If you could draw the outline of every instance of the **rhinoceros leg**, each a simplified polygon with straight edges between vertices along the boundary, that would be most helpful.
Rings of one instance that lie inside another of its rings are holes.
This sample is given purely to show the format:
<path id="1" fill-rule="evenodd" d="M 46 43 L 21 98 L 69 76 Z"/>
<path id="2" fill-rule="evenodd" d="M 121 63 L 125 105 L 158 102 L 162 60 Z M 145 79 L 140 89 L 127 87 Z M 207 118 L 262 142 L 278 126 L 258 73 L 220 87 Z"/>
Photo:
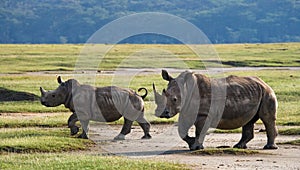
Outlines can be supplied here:
<path id="1" fill-rule="evenodd" d="M 275 124 L 276 119 L 277 103 L 276 98 L 273 98 L 275 97 L 271 95 L 266 95 L 264 101 L 263 106 L 264 107 L 260 108 L 260 112 L 259 114 L 260 118 L 263 122 L 265 126 L 267 135 L 267 143 L 264 147 L 264 149 L 278 149 L 278 147 L 275 143 L 275 138 L 277 137 L 278 133 L 276 126 L 276 122 Z"/>
<path id="2" fill-rule="evenodd" d="M 68 128 L 69 126 L 71 133 L 70 131 L 71 135 L 74 135 L 78 133 L 79 129 L 79 127 L 75 125 L 75 124 L 78 120 L 77 116 L 75 112 L 73 112 L 73 114 L 69 117 L 68 122 Z"/>
<path id="3" fill-rule="evenodd" d="M 250 140 L 254 138 L 254 124 L 259 118 L 258 114 L 256 114 L 252 119 L 252 120 L 247 123 L 247 124 L 242 127 L 242 137 L 239 142 L 235 145 L 234 144 L 234 148 L 238 148 L 245 149 L 247 148 L 247 144 Z"/>
<path id="4" fill-rule="evenodd" d="M 140 139 L 150 139 L 152 138 L 149 132 L 150 130 L 150 126 L 151 126 L 149 122 L 144 118 L 144 116 L 140 117 L 137 119 L 138 124 L 140 125 L 144 132 L 144 136 Z"/>
<path id="5" fill-rule="evenodd" d="M 140 123 L 138 122 L 141 127 L 142 128 L 144 132 L 144 137 L 143 135 L 141 139 L 151 139 L 152 137 L 149 132 L 150 130 L 150 123 Z"/>
<path id="6" fill-rule="evenodd" d="M 206 116 L 201 116 L 199 117 L 198 117 L 195 123 L 196 130 L 195 135 L 196 136 L 193 145 L 192 143 L 191 147 L 189 143 L 190 150 L 195 150 L 204 149 L 203 144 L 204 139 L 208 130 L 210 126 L 210 122 L 205 122 L 208 121 Z"/>
<path id="7" fill-rule="evenodd" d="M 131 128 L 133 121 L 130 120 L 124 117 L 124 122 L 121 132 L 113 139 L 116 140 L 125 140 L 125 134 L 126 136 L 129 132 L 130 134 Z"/>
<path id="8" fill-rule="evenodd" d="M 188 144 L 189 148 L 192 148 L 192 146 L 195 142 L 195 137 L 191 137 L 187 135 L 182 139 Z"/>
<path id="9" fill-rule="evenodd" d="M 89 121 L 88 120 L 84 121 L 80 120 L 80 122 L 82 126 L 83 131 L 82 134 L 79 135 L 78 138 L 88 139 L 88 135 L 86 134 L 88 134 L 89 126 Z"/>
<path id="10" fill-rule="evenodd" d="M 265 145 L 263 149 L 278 149 L 278 147 L 275 143 L 275 139 L 278 134 L 278 132 L 276 126 L 275 119 L 270 119 L 264 120 L 267 119 L 263 117 L 261 118 L 265 126 L 267 135 L 267 144 Z"/>

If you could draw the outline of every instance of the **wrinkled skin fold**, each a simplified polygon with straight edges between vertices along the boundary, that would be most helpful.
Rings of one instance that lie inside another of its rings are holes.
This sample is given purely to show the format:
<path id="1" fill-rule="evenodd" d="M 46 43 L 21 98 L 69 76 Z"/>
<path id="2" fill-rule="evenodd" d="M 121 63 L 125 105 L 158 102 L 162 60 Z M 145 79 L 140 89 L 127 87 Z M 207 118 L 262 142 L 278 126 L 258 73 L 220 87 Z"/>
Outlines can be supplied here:
<path id="1" fill-rule="evenodd" d="M 137 121 L 145 133 L 142 139 L 150 139 L 151 135 L 149 134 L 150 128 L 150 123 L 144 118 L 144 104 L 143 100 L 147 94 L 147 89 L 141 87 L 138 91 L 144 90 L 146 94 L 140 96 L 135 92 L 133 90 L 121 88 L 115 86 L 99 87 L 93 87 L 89 85 L 81 85 L 76 79 L 70 79 L 65 82 L 63 82 L 60 76 L 57 79 L 59 85 L 57 89 L 48 91 L 46 91 L 40 86 L 41 96 L 41 104 L 48 107 L 55 107 L 62 104 L 73 113 L 68 120 L 68 126 L 71 132 L 71 135 L 76 135 L 79 131 L 79 127 L 75 125 L 77 121 L 79 121 L 84 131 L 79 136 L 79 138 L 88 138 L 88 133 L 89 121 L 112 122 L 124 117 L 124 123 L 121 132 L 113 139 L 120 140 L 124 140 L 126 135 L 130 132 L 133 121 Z"/>
<path id="2" fill-rule="evenodd" d="M 157 106 L 155 115 L 161 118 L 170 118 L 179 113 L 178 130 L 180 136 L 189 146 L 190 150 L 203 149 L 203 142 L 206 134 L 209 128 L 228 129 L 234 129 L 242 127 L 242 136 L 240 140 L 234 147 L 239 148 L 247 148 L 247 144 L 254 136 L 254 123 L 259 119 L 261 119 L 266 128 L 267 138 L 267 143 L 263 149 L 278 149 L 275 143 L 275 139 L 277 135 L 276 121 L 277 101 L 275 94 L 271 87 L 267 85 L 264 81 L 257 77 L 247 77 L 229 76 L 225 78 L 213 79 L 201 74 L 197 74 L 187 71 L 181 73 L 178 77 L 174 78 L 165 70 L 162 70 L 162 78 L 169 82 L 167 89 L 160 94 L 156 90 L 153 84 L 153 89 L 155 97 L 155 102 Z M 196 129 L 195 137 L 188 136 L 188 130 L 194 125 Z"/>

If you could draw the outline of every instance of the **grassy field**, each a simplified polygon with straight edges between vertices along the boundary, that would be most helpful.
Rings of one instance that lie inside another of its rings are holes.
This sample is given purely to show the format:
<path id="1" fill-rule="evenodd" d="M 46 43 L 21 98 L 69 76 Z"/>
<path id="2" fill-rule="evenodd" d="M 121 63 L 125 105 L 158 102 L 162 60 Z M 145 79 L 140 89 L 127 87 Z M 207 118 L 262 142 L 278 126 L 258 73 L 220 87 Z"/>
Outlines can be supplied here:
<path id="1" fill-rule="evenodd" d="M 129 170 L 127 169 L 137 170 L 141 169 L 146 170 L 181 170 L 188 169 L 184 165 L 176 163 L 170 163 L 157 161 L 139 160 L 113 156 L 90 155 L 86 155 L 75 153 L 51 153 L 43 154 L 39 153 L 27 154 L 16 154 L 12 153 L 14 154 L 9 154 L 0 156 L 0 168 L 3 170 L 7 169 L 10 170 L 12 169 L 17 170 L 50 169 L 88 169 L 111 170 Z"/>
<path id="2" fill-rule="evenodd" d="M 78 63 L 79 54 L 83 55 L 84 45 L 0 45 L 0 139 L 0 169 L 41 169 L 49 166 L 53 168 L 76 168 L 81 169 L 87 166 L 92 169 L 96 167 L 105 167 L 102 169 L 138 169 L 142 167 L 146 169 L 182 169 L 184 165 L 139 160 L 139 161 L 118 157 L 108 157 L 99 155 L 71 154 L 75 152 L 85 150 L 92 146 L 93 142 L 70 137 L 66 122 L 71 113 L 63 106 L 49 108 L 42 106 L 39 101 L 39 87 L 43 86 L 47 90 L 57 88 L 56 75 L 62 75 L 65 80 L 74 77 L 73 71 Z M 180 45 L 115 45 L 104 57 L 99 65 L 87 69 L 95 69 L 99 72 L 92 78 L 96 80 L 94 86 L 104 86 L 118 83 L 116 79 L 124 80 L 128 79 L 128 75 L 120 75 L 116 78 L 112 75 L 101 74 L 101 70 L 115 70 L 119 68 L 163 68 L 178 68 L 205 69 L 204 63 L 213 66 L 220 66 L 215 57 L 211 60 L 207 58 L 200 60 L 188 46 Z M 288 43 L 284 44 L 241 44 L 219 45 L 214 46 L 224 67 L 243 67 L 247 66 L 256 67 L 268 67 L 272 66 L 281 67 L 287 67 L 300 66 L 300 43 Z M 279 70 L 266 70 L 248 71 L 226 72 L 226 76 L 231 74 L 245 76 L 252 75 L 259 76 L 273 88 L 277 96 L 279 104 L 277 125 L 300 125 L 300 70 L 293 70 L 281 69 Z M 136 90 L 140 87 L 145 87 L 150 91 L 145 101 L 146 117 L 153 123 L 171 123 L 177 121 L 177 117 L 169 120 L 156 118 L 153 114 L 156 106 L 153 101 L 152 85 L 154 81 L 160 92 L 167 84 L 158 73 L 150 73 L 145 75 L 135 75 L 130 81 L 128 86 Z M 299 128 L 290 129 L 286 128 L 280 134 L 294 135 L 299 133 Z M 94 45 L 101 49 L 106 49 L 108 45 Z M 221 73 L 209 76 L 218 77 L 225 75 Z M 115 123 L 122 123 L 122 119 Z"/>
<path id="3" fill-rule="evenodd" d="M 73 71 L 83 58 L 87 59 L 88 64 L 92 64 L 96 62 L 97 67 L 100 55 L 102 60 L 98 68 L 100 70 L 114 70 L 120 66 L 128 68 L 171 67 L 183 68 L 182 63 L 192 69 L 199 69 L 204 68 L 204 63 L 210 66 L 215 66 L 220 67 L 216 60 L 219 59 L 222 61 L 224 67 L 247 66 L 251 66 L 255 67 L 262 66 L 266 67 L 275 66 L 299 66 L 300 61 L 299 56 L 300 52 L 299 47 L 300 43 L 287 43 L 279 44 L 232 44 L 208 46 L 198 45 L 192 47 L 198 48 L 203 56 L 197 56 L 190 46 L 184 45 L 116 45 L 112 46 L 108 45 L 55 45 L 0 45 L 0 73 L 18 73 L 42 71 Z M 212 49 L 208 52 L 213 52 L 214 48 L 217 52 L 211 55 L 211 57 L 205 57 L 205 49 Z M 90 65 L 86 65 L 87 69 Z M 89 69 L 97 69 L 93 67 Z"/>

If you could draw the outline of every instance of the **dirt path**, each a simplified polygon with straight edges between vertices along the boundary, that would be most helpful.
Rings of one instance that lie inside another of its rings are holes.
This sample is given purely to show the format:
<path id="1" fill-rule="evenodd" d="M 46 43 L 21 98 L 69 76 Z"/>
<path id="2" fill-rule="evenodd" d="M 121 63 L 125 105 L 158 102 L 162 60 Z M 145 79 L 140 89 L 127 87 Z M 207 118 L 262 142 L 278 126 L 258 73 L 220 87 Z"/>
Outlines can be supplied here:
<path id="1" fill-rule="evenodd" d="M 93 154 L 110 154 L 124 156 L 135 159 L 150 159 L 175 162 L 186 164 L 193 169 L 274 169 L 300 169 L 300 146 L 286 145 L 280 145 L 278 150 L 262 150 L 262 148 L 266 143 L 266 134 L 262 132 L 258 132 L 260 125 L 256 130 L 254 139 L 248 143 L 248 149 L 257 151 L 261 154 L 247 155 L 191 155 L 185 142 L 184 142 L 179 138 L 176 125 L 152 125 L 151 134 L 153 138 L 149 140 L 141 140 L 140 137 L 144 134 L 139 126 L 134 126 L 130 134 L 126 136 L 126 140 L 120 141 L 115 141 L 111 139 L 119 133 L 121 126 L 117 125 L 106 125 L 97 123 L 92 125 L 91 126 L 91 133 L 90 138 L 98 144 L 93 148 L 91 150 Z M 204 144 L 206 148 L 215 148 L 219 146 L 232 146 L 239 141 L 241 134 L 237 133 L 223 134 L 211 133 L 206 136 Z M 278 135 L 276 142 L 284 142 L 299 139 L 300 136 L 290 136 Z"/>
<path id="2" fill-rule="evenodd" d="M 93 74 L 102 75 L 116 75 L 114 74 L 120 75 L 143 74 L 141 75 L 156 74 L 160 74 L 161 72 L 161 68 L 142 68 L 144 69 L 138 68 L 117 68 L 117 70 L 115 71 L 103 71 L 101 70 L 93 71 L 45 71 L 33 72 L 17 73 L 17 75 L 38 75 L 51 76 L 55 75 L 72 76 L 80 75 L 85 74 L 90 74 L 95 75 Z M 216 73 L 228 72 L 241 71 L 249 71 L 270 70 L 300 70 L 300 67 L 226 67 L 222 68 L 218 68 L 196 69 L 190 69 L 194 72 L 199 73 L 208 73 L 208 72 L 213 74 Z M 169 68 L 167 69 L 169 73 L 178 73 L 188 70 L 186 69 Z M 0 73 L 1 76 L 6 75 L 13 75 L 13 73 L 11 74 L 4 73 Z"/>

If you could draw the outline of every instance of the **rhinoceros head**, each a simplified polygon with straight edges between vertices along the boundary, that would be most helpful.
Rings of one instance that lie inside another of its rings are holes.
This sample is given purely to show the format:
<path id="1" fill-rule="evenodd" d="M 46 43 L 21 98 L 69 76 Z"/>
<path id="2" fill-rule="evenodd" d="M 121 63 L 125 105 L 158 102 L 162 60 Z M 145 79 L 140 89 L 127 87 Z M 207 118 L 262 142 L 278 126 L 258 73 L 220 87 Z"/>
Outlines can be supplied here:
<path id="1" fill-rule="evenodd" d="M 68 90 L 67 83 L 63 82 L 60 76 L 59 77 L 58 75 L 57 80 L 59 84 L 58 88 L 54 90 L 46 91 L 41 87 L 40 86 L 41 98 L 41 104 L 46 106 L 49 107 L 53 107 L 58 106 L 64 103 L 68 94 Z"/>
<path id="2" fill-rule="evenodd" d="M 162 70 L 162 78 L 167 81 L 169 82 L 168 85 L 167 90 L 163 89 L 162 95 L 156 92 L 155 88 L 154 87 L 155 98 L 155 102 L 157 105 L 156 113 L 155 115 L 161 118 L 170 118 L 174 116 L 181 111 L 181 96 L 180 89 L 175 79 L 170 76 L 166 70 Z"/>

